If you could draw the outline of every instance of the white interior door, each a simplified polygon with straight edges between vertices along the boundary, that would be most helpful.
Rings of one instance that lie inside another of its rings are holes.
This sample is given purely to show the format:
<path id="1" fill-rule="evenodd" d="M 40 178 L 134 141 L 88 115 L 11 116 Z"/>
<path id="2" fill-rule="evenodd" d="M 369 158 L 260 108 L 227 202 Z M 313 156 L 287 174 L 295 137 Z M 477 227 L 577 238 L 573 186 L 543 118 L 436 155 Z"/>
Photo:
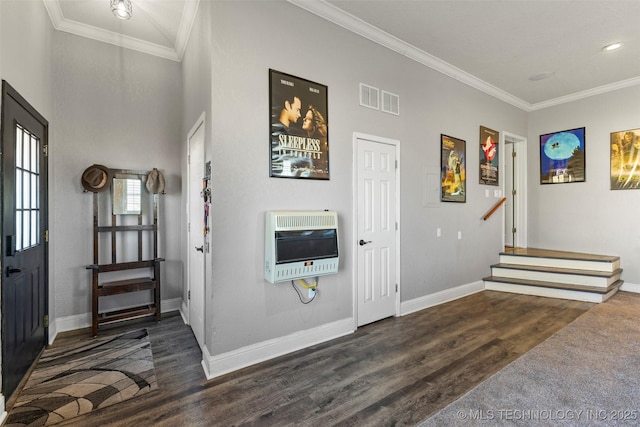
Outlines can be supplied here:
<path id="1" fill-rule="evenodd" d="M 507 199 L 504 212 L 504 245 L 507 246 L 526 248 L 528 244 L 527 239 L 528 228 L 527 209 L 527 139 L 507 132 L 503 132 L 504 162 L 503 161 L 504 179 L 504 195 Z"/>
<path id="2" fill-rule="evenodd" d="M 204 334 L 205 330 L 204 319 L 205 305 L 205 254 L 204 215 L 204 200 L 201 194 L 203 189 L 203 179 L 205 175 L 204 156 L 204 117 L 200 118 L 188 136 L 189 153 L 188 176 L 189 174 L 188 190 L 189 194 L 188 205 L 189 224 L 188 229 L 188 261 L 189 323 L 196 338 L 202 349 L 205 343 Z"/>
<path id="3" fill-rule="evenodd" d="M 517 194 L 517 191 L 514 187 L 514 175 L 515 171 L 514 166 L 514 162 L 515 144 L 511 141 L 505 139 L 505 167 L 504 176 L 505 184 L 504 197 L 506 197 L 505 208 L 505 233 L 504 246 L 514 247 L 514 230 L 518 230 L 514 226 L 515 207 L 514 206 L 514 189 Z"/>
<path id="4" fill-rule="evenodd" d="M 397 298 L 397 262 L 397 190 L 396 145 L 358 138 L 356 142 L 357 146 L 357 230 L 356 244 L 357 250 L 357 325 L 361 326 L 396 314 Z"/>

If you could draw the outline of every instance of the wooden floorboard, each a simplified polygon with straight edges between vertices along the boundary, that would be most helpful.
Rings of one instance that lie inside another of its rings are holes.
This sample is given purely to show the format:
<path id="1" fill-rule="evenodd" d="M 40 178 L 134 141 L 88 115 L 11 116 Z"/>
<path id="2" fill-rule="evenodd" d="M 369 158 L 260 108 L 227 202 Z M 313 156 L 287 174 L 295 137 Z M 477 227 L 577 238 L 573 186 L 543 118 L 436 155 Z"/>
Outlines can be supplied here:
<path id="1" fill-rule="evenodd" d="M 363 426 L 416 425 L 502 368 L 592 307 L 591 303 L 489 291 L 485 291 L 399 318 L 390 318 L 360 328 L 353 334 L 320 344 L 207 381 L 201 366 L 201 353 L 191 331 L 177 314 L 166 316 L 158 323 L 143 320 L 103 330 L 100 335 L 143 327 L 148 327 L 153 351 L 159 390 L 60 424 L 64 426 L 252 426 Z M 60 336 L 54 345 L 90 338 L 88 331 Z"/>

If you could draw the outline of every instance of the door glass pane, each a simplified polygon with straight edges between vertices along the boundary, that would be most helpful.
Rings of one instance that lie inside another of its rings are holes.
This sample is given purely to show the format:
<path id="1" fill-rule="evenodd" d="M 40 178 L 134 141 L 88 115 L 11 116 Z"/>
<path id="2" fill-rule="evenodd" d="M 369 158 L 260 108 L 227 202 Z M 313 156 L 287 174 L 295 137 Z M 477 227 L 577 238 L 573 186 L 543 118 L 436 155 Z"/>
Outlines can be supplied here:
<path id="1" fill-rule="evenodd" d="M 16 170 L 15 194 L 16 200 L 16 209 L 20 209 L 23 207 L 22 204 L 22 173 L 20 170 Z"/>
<path id="2" fill-rule="evenodd" d="M 31 136 L 31 151 L 30 149 L 31 157 L 31 164 L 30 171 L 34 173 L 38 172 L 38 164 L 39 156 L 37 155 L 38 151 L 38 140 L 33 136 Z"/>
<path id="3" fill-rule="evenodd" d="M 16 133 L 16 150 L 15 154 L 16 158 L 16 167 L 19 167 L 18 168 L 22 166 L 22 155 L 23 157 L 22 150 L 22 141 L 23 135 L 22 128 L 18 125 L 17 124 Z"/>
<path id="4" fill-rule="evenodd" d="M 40 174 L 40 163 L 39 154 L 41 150 L 41 141 L 20 125 L 16 125 L 16 148 L 15 185 L 14 189 L 15 201 L 15 220 L 16 252 L 36 246 L 40 243 L 40 203 L 40 188 L 39 184 Z"/>

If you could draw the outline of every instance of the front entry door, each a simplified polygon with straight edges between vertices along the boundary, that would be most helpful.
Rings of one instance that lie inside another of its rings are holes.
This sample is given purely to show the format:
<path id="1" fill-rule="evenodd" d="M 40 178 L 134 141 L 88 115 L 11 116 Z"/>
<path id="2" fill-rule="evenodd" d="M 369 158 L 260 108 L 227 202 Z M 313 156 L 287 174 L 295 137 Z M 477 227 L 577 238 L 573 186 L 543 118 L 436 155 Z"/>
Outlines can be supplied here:
<path id="1" fill-rule="evenodd" d="M 44 321 L 48 311 L 48 245 L 47 192 L 48 188 L 46 155 L 48 134 L 48 122 L 15 91 L 7 82 L 3 81 L 2 92 L 2 254 L 2 391 L 5 397 L 11 396 L 26 373 L 46 344 L 48 328 Z"/>
<path id="2" fill-rule="evenodd" d="M 361 326 L 396 314 L 397 289 L 396 228 L 396 146 L 364 139 L 357 139 L 357 190 L 358 194 L 357 231 L 358 264 L 357 269 L 357 325 Z"/>

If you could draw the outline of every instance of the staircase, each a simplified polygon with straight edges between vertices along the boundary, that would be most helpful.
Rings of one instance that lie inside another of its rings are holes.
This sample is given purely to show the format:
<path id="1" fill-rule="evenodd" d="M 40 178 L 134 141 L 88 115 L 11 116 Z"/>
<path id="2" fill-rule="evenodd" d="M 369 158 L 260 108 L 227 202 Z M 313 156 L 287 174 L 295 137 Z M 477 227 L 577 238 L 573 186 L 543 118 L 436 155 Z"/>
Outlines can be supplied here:
<path id="1" fill-rule="evenodd" d="M 618 291 L 623 282 L 620 278 L 622 271 L 619 257 L 528 248 L 512 248 L 500 253 L 500 263 L 491 266 L 491 276 L 484 278 L 485 289 L 531 295 L 600 303 L 605 301 Z"/>

